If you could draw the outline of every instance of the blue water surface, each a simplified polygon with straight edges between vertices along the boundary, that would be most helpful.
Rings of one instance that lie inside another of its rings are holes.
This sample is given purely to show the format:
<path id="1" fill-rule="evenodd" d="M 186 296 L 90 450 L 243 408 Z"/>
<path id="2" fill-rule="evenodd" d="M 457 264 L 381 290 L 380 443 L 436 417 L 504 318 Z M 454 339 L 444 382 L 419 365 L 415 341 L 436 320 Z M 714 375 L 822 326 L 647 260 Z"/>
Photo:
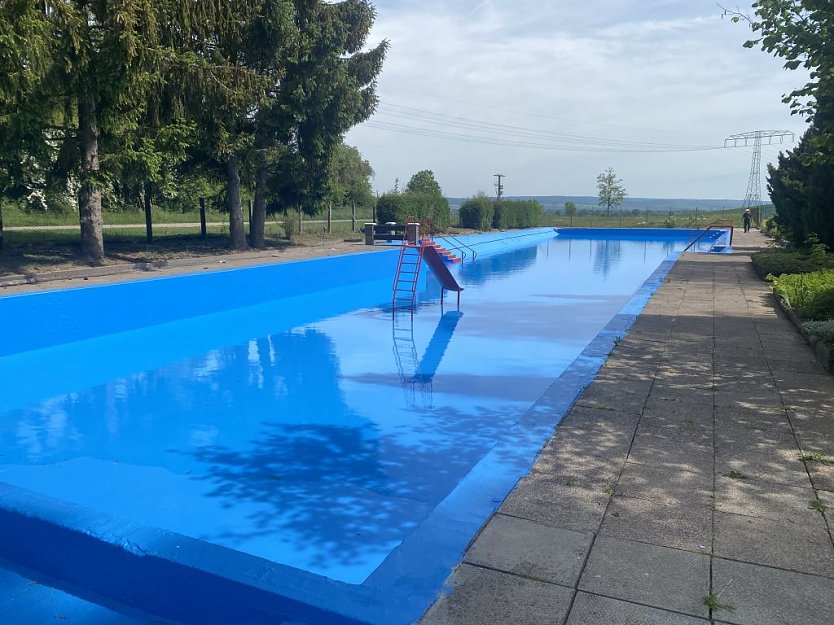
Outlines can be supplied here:
<path id="1" fill-rule="evenodd" d="M 220 545 L 351 584 L 361 584 L 415 531 L 500 441 L 506 444 L 509 431 L 668 256 L 686 242 L 555 238 L 533 246 L 456 265 L 452 271 L 464 288 L 459 312 L 451 295 L 441 309 L 437 284 L 429 277 L 416 314 L 390 312 L 390 278 L 1 357 L 0 378 L 6 388 L 0 397 L 0 481 L 50 497 Z"/>

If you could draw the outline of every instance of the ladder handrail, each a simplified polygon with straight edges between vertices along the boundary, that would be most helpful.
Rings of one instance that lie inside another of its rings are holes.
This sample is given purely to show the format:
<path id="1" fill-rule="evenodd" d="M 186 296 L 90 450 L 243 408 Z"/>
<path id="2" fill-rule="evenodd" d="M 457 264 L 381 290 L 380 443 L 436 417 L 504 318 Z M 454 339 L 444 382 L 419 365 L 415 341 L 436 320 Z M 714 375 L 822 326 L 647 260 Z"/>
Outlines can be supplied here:
<path id="1" fill-rule="evenodd" d="M 418 244 L 413 245 L 408 242 L 408 227 L 406 227 L 400 248 L 400 253 L 394 280 L 392 287 L 392 311 L 396 313 L 397 307 L 398 292 L 404 292 L 408 289 L 400 288 L 403 265 L 407 249 L 415 249 L 417 253 L 415 266 L 412 275 L 410 289 L 410 307 L 413 313 L 416 296 L 417 284 L 421 267 L 423 255 L 423 249 L 422 245 Z M 414 223 L 414 218 L 408 217 L 407 223 Z"/>
<path id="2" fill-rule="evenodd" d="M 710 224 L 703 229 L 690 243 L 682 252 L 683 253 L 687 252 L 692 247 L 709 231 L 713 229 L 724 229 L 729 228 L 730 232 L 730 246 L 732 243 L 734 228 L 732 222 L 726 221 L 718 221 Z"/>
<path id="3" fill-rule="evenodd" d="M 478 253 L 471 247 L 453 235 L 449 234 L 441 235 L 436 237 L 442 239 L 450 239 L 452 242 L 458 244 L 446 248 L 452 251 L 459 251 L 464 249 L 469 250 L 472 254 L 472 260 L 474 261 Z M 464 260 L 466 257 L 466 252 L 462 252 L 461 255 Z"/>

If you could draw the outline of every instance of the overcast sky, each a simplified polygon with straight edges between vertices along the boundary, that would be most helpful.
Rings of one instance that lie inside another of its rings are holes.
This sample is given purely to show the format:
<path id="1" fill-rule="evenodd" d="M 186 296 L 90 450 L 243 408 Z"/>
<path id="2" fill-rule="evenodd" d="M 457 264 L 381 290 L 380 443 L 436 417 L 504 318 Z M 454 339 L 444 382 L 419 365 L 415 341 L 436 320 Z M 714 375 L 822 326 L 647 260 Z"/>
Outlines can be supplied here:
<path id="1" fill-rule="evenodd" d="M 610 165 L 617 171 L 630 197 L 744 199 L 752 157 L 752 148 L 719 149 L 728 135 L 762 129 L 792 130 L 799 137 L 807 124 L 780 101 L 782 95 L 805 83 L 805 74 L 783 70 L 781 61 L 757 49 L 742 48 L 750 29 L 726 19 L 712 0 L 376 0 L 377 19 L 369 45 L 388 38 L 391 48 L 379 80 L 380 107 L 371 120 L 349 132 L 345 142 L 358 148 L 375 170 L 374 188 L 380 192 L 390 190 L 398 177 L 402 187 L 417 170 L 432 169 L 447 196 L 462 197 L 481 191 L 494 195 L 494 173 L 505 174 L 505 195 L 597 195 L 596 176 Z M 764 147 L 763 162 L 774 161 L 782 146 Z"/>

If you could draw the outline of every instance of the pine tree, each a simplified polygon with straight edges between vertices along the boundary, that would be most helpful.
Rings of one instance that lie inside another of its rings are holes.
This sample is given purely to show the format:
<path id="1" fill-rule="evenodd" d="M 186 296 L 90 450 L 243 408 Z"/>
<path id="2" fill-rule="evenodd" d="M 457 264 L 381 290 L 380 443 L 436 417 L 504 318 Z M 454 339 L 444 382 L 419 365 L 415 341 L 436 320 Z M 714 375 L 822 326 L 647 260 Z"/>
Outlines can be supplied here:
<path id="1" fill-rule="evenodd" d="M 254 246 L 263 246 L 263 226 L 268 202 L 267 188 L 275 188 L 272 207 L 298 206 L 310 215 L 316 212 L 327 193 L 334 152 L 348 129 L 372 116 L 377 104 L 375 79 L 381 71 L 388 45 L 386 40 L 366 52 L 362 50 L 375 18 L 375 10 L 367 0 L 348 0 L 335 4 L 314 0 L 295 0 L 293 18 L 295 39 L 292 43 L 279 81 L 260 110 L 257 117 L 259 158 L 257 167 L 255 207 L 253 215 L 252 242 Z"/>

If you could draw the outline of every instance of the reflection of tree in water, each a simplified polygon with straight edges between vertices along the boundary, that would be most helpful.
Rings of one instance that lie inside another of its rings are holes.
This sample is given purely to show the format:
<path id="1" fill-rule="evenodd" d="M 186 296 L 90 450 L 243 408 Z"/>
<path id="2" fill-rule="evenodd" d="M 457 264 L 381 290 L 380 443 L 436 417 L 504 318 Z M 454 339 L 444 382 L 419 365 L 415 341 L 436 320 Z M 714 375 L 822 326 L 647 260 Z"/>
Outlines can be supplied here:
<path id="1" fill-rule="evenodd" d="M 594 242 L 594 254 L 593 269 L 595 273 L 600 274 L 607 277 L 611 272 L 621 261 L 622 251 L 622 241 L 618 240 L 600 240 Z"/>
<path id="2" fill-rule="evenodd" d="M 483 257 L 479 256 L 474 262 L 468 260 L 462 263 L 460 270 L 461 281 L 471 285 L 481 285 L 497 275 L 502 276 L 526 269 L 535 263 L 537 257 L 539 246 L 535 245 L 515 250 L 496 255 Z"/>
<path id="3" fill-rule="evenodd" d="M 435 431 L 416 440 L 406 436 L 369 440 L 361 429 L 329 426 L 304 426 L 268 425 L 264 436 L 250 449 L 241 451 L 218 448 L 204 448 L 196 452 L 199 460 L 211 466 L 205 479 L 215 486 L 210 495 L 224 500 L 224 505 L 260 504 L 250 516 L 250 525 L 225 536 L 232 539 L 271 536 L 284 540 L 292 539 L 298 549 L 319 551 L 311 560 L 314 565 L 325 566 L 334 562 L 349 564 L 360 560 L 370 546 L 382 546 L 401 540 L 455 485 L 489 447 L 497 432 L 483 428 L 483 422 L 499 416 L 483 412 L 476 415 L 463 415 L 453 421 L 429 419 Z"/>
<path id="4" fill-rule="evenodd" d="M 401 395 L 365 386 L 352 402 L 373 401 L 391 405 L 367 411 L 391 416 L 392 421 L 373 421 L 349 408 L 339 384 L 339 367 L 330 338 L 319 332 L 311 330 L 273 335 L 223 349 L 172 366 L 124 378 L 14 414 L 3 433 L 8 462 L 55 462 L 68 457 L 90 457 L 143 467 L 160 467 L 206 486 L 186 495 L 215 497 L 222 507 L 237 510 L 229 518 L 247 519 L 228 530 L 221 526 L 201 537 L 231 546 L 262 537 L 272 537 L 305 554 L 312 566 L 361 563 L 369 550 L 387 549 L 400 540 L 441 501 L 504 434 L 513 410 L 482 408 L 489 400 L 468 397 L 451 407 L 405 411 Z M 164 496 L 163 492 L 138 493 L 151 511 Z M 24 442 L 19 433 L 29 430 L 47 435 Z"/>
<path id="5" fill-rule="evenodd" d="M 303 335 L 291 334 L 271 337 L 278 357 L 262 370 L 266 387 L 280 377 L 286 391 L 274 399 L 268 413 L 277 417 L 262 424 L 257 439 L 238 449 L 212 444 L 191 451 L 206 468 L 201 478 L 214 486 L 208 495 L 220 498 L 224 506 L 251 505 L 250 525 L 222 536 L 232 541 L 271 535 L 280 540 L 292 540 L 298 549 L 317 553 L 310 557 L 313 565 L 359 563 L 369 547 L 382 547 L 402 539 L 457 483 L 487 451 L 506 426 L 506 415 L 487 409 L 411 411 L 401 425 L 382 434 L 379 425 L 348 410 L 338 385 L 338 369 L 327 336 L 309 331 Z M 378 393 L 378 401 L 391 401 L 391 412 L 401 414 L 399 394 L 386 397 Z M 305 365 L 300 368 L 292 356 L 304 353 Z"/>

